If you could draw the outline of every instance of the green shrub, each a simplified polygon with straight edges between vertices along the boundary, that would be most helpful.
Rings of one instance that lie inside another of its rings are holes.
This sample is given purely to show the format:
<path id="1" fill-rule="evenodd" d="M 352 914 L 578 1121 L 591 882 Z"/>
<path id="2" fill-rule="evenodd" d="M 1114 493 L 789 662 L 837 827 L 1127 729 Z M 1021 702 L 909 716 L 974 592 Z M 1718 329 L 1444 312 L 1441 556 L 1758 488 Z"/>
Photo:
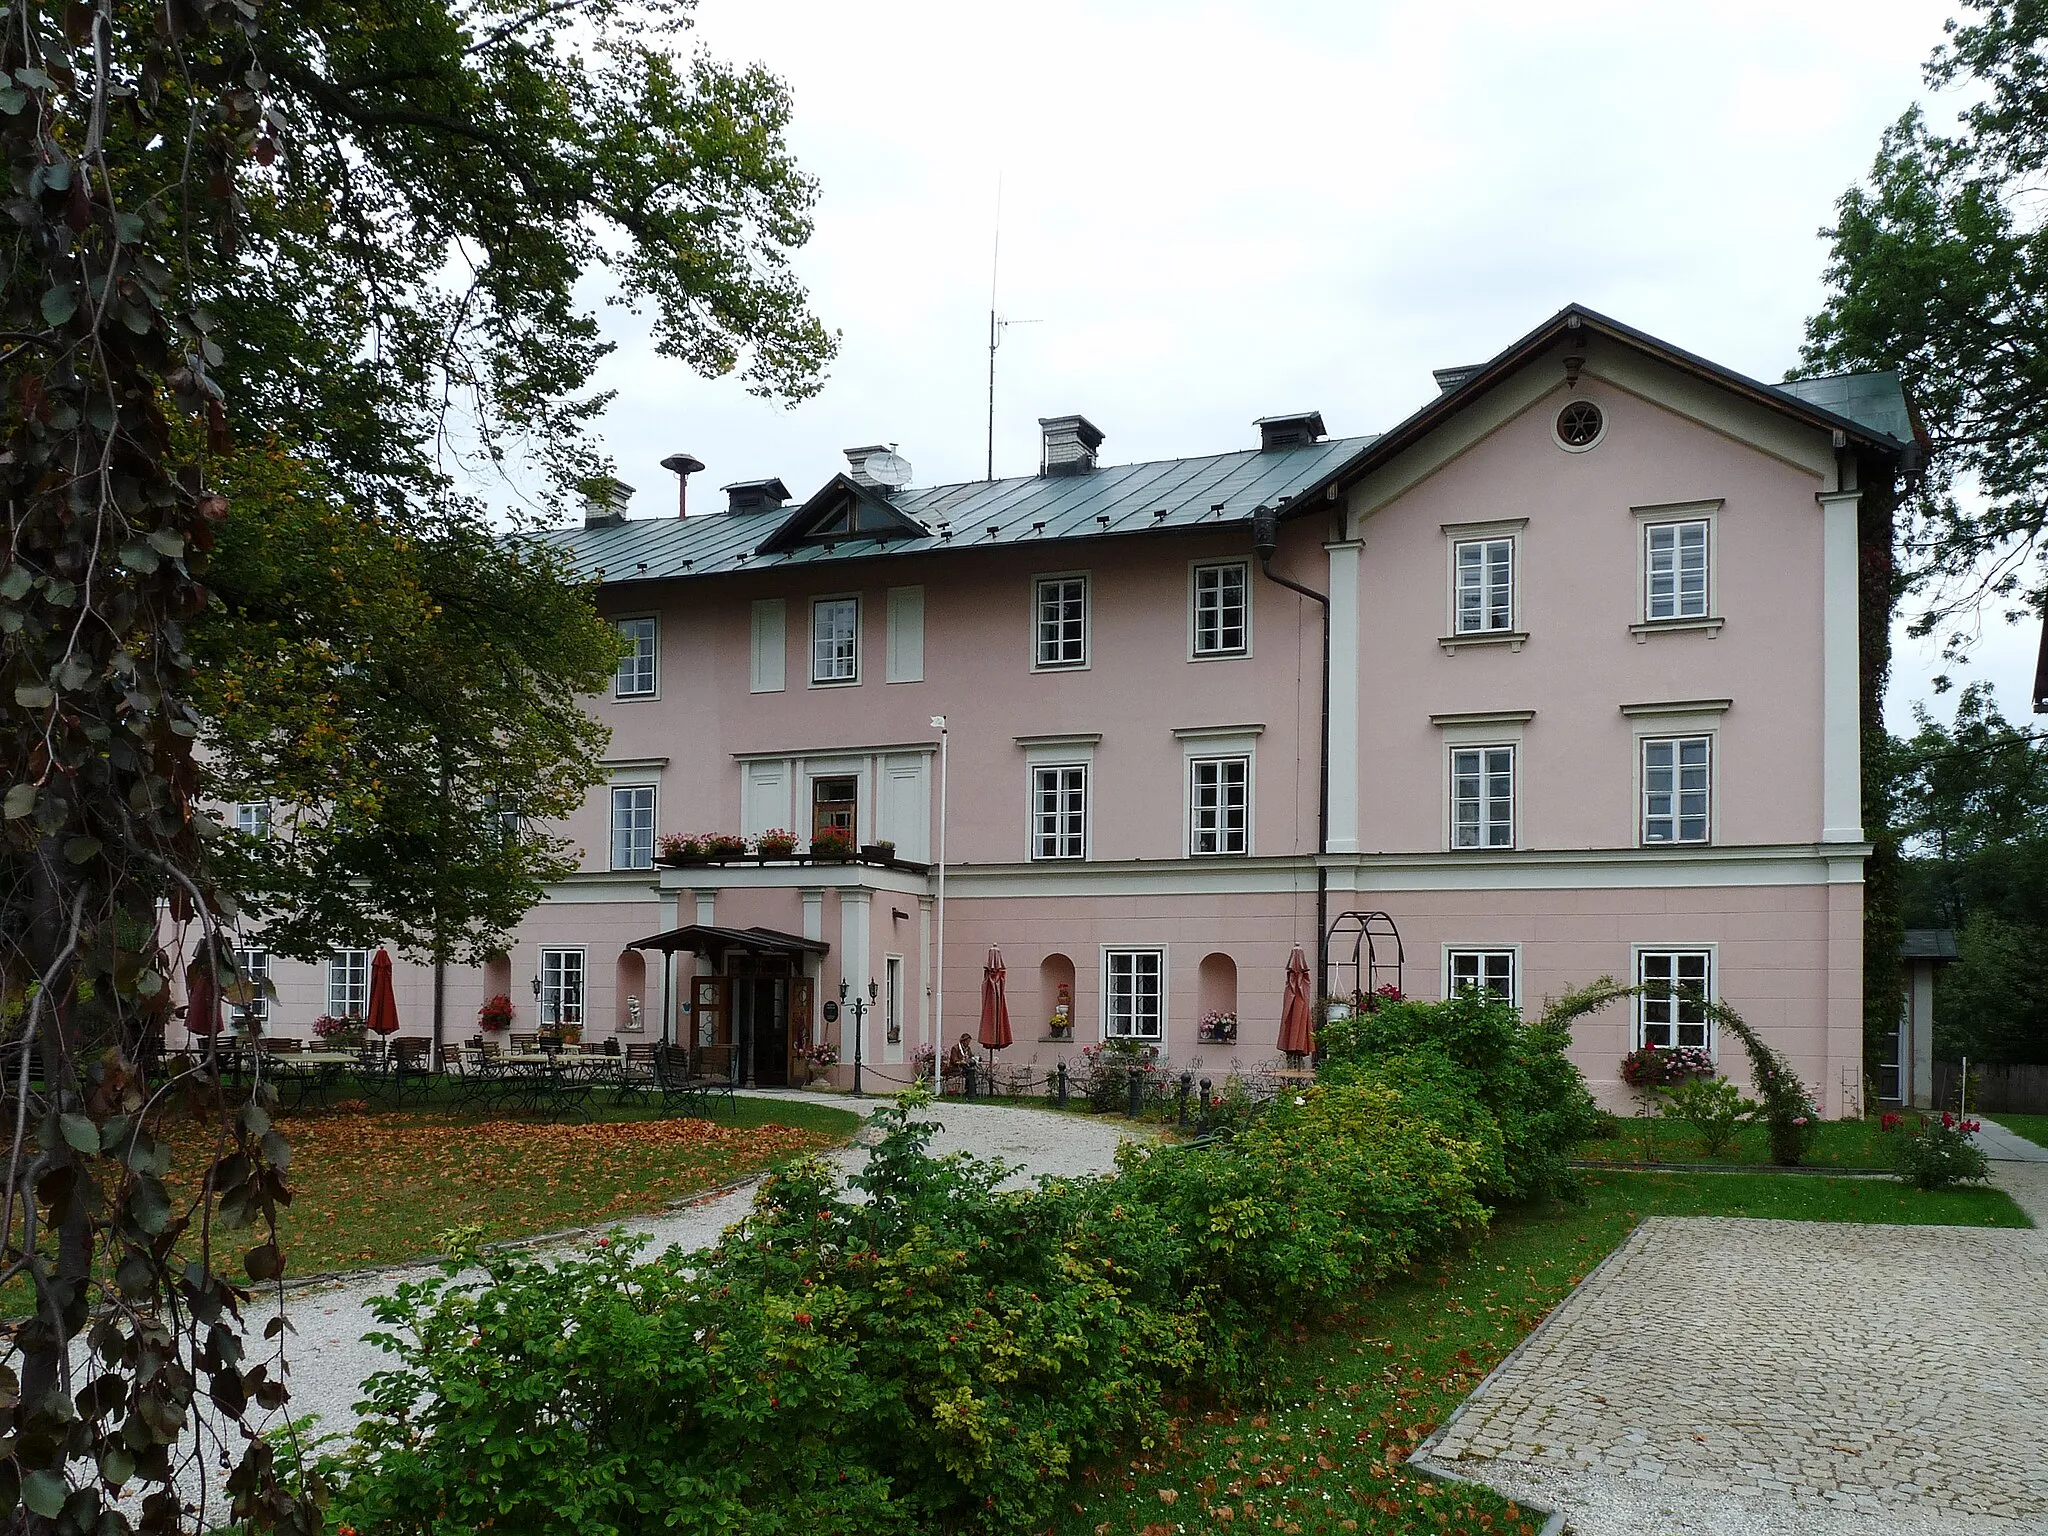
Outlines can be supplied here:
<path id="1" fill-rule="evenodd" d="M 751 1217 L 708 1255 L 671 1251 L 648 1263 L 622 1243 L 564 1263 L 474 1253 L 377 1304 L 397 1366 L 372 1378 L 354 1446 L 322 1470 L 335 1491 L 329 1518 L 377 1533 L 706 1531 L 876 1533 L 1042 1528 L 1077 1466 L 1156 1433 L 1165 1392 L 1232 1393 L 1258 1378 L 1276 1325 L 1306 1317 L 1456 1243 L 1486 1221 L 1476 1184 L 1497 1172 L 1497 1142 L 1461 1135 L 1443 1085 L 1415 1077 L 1408 1088 L 1364 1081 L 1309 1091 L 1251 1122 L 1228 1143 L 1124 1149 L 1117 1175 L 999 1193 L 1003 1167 L 968 1157 L 930 1158 L 931 1125 L 909 1120 L 910 1099 L 881 1115 L 885 1133 L 845 1199 L 822 1160 L 800 1162 L 766 1183 Z M 481 1279 L 456 1278 L 464 1262 L 483 1266 Z"/>
<path id="2" fill-rule="evenodd" d="M 1686 1123 L 1696 1132 L 1707 1156 L 1716 1156 L 1732 1144 L 1741 1127 L 1759 1116 L 1764 1106 L 1750 1099 L 1725 1078 L 1692 1077 L 1657 1091 L 1657 1115 Z"/>
<path id="3" fill-rule="evenodd" d="M 1943 1110 L 1939 1118 L 1886 1114 L 1881 1121 L 1892 1163 L 1900 1179 L 1928 1191 L 1946 1189 L 1965 1182 L 1983 1181 L 1989 1177 L 1988 1159 L 1971 1134 L 1980 1128 L 1980 1123 Z"/>
<path id="4" fill-rule="evenodd" d="M 1442 1002 L 1399 1002 L 1326 1023 L 1320 1039 L 1325 1052 L 1324 1077 L 1333 1083 L 1391 1073 L 1390 1081 L 1430 1085 L 1434 1103 L 1476 1107 L 1495 1119 L 1503 1151 L 1503 1171 L 1481 1186 L 1482 1197 L 1494 1200 L 1522 1200 L 1577 1187 L 1568 1164 L 1571 1148 L 1598 1125 L 1598 1113 L 1582 1077 L 1566 1056 L 1572 1011 L 1548 1010 L 1541 1020 L 1526 1022 L 1513 1004 L 1491 993 L 1469 990 Z"/>
<path id="5" fill-rule="evenodd" d="M 1762 1040 L 1738 1013 L 1722 1004 L 1705 1002 L 1706 1013 L 1722 1029 L 1735 1035 L 1749 1057 L 1754 1082 L 1761 1099 L 1761 1117 L 1767 1128 L 1772 1162 L 1782 1166 L 1799 1166 L 1815 1132 L 1819 1112 L 1807 1087 L 1782 1054 Z"/>

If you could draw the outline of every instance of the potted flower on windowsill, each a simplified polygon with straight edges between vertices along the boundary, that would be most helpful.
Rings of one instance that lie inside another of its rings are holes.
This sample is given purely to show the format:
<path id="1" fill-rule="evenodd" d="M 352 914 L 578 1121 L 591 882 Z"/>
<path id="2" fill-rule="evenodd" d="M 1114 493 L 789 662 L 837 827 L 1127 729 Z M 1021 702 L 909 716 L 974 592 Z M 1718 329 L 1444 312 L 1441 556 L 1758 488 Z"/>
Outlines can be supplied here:
<path id="1" fill-rule="evenodd" d="M 893 862 L 896 845 L 892 840 L 882 839 L 873 843 L 861 845 L 860 856 L 864 861 L 886 865 Z"/>
<path id="2" fill-rule="evenodd" d="M 704 837 L 704 851 L 709 862 L 722 863 L 745 856 L 748 850 L 745 838 L 731 834 L 709 834 Z"/>
<path id="3" fill-rule="evenodd" d="M 666 834 L 659 840 L 658 851 L 661 863 L 672 866 L 684 866 L 704 863 L 706 856 L 705 840 L 700 834 Z"/>
<path id="4" fill-rule="evenodd" d="M 854 844 L 850 835 L 842 829 L 828 828 L 819 831 L 813 835 L 810 847 L 811 858 L 816 862 L 847 862 L 854 856 Z"/>
<path id="5" fill-rule="evenodd" d="M 514 1017 L 514 1009 L 509 995 L 501 993 L 488 997 L 478 1011 L 478 1027 L 485 1032 L 496 1032 L 508 1029 Z"/>
<path id="6" fill-rule="evenodd" d="M 782 860 L 791 858 L 795 851 L 797 839 L 794 833 L 786 829 L 773 828 L 762 832 L 755 837 L 755 847 L 758 854 L 764 860 Z"/>
<path id="7" fill-rule="evenodd" d="M 1204 1042 L 1221 1043 L 1235 1042 L 1238 1034 L 1238 1019 L 1235 1013 L 1227 1010 L 1216 1010 L 1205 1015 L 1200 1021 L 1198 1027 L 1198 1038 Z"/>

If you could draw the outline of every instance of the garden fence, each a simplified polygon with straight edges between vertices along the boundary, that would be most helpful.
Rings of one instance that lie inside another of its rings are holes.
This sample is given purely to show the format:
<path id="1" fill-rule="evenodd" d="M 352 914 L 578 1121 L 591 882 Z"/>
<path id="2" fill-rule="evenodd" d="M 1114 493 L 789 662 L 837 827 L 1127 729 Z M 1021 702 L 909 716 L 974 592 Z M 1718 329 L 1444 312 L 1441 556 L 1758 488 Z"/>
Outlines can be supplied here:
<path id="1" fill-rule="evenodd" d="M 2048 1064 L 1997 1065 L 1972 1062 L 1970 1068 L 1970 1086 L 1967 1108 L 1973 1111 L 2048 1114 Z M 1954 1110 L 1961 1102 L 1961 1062 L 1937 1060 L 1933 1065 L 1935 1106 Z"/>

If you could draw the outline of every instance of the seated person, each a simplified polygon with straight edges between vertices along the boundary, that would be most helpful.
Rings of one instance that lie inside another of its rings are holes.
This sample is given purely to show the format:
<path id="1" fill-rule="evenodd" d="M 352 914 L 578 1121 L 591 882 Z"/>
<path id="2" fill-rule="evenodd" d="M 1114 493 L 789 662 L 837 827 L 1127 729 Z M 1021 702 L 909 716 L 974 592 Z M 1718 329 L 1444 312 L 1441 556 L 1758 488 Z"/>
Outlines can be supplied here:
<path id="1" fill-rule="evenodd" d="M 944 1064 L 945 1077 L 954 1078 L 964 1077 L 967 1065 L 974 1060 L 975 1048 L 973 1037 L 964 1031 L 948 1052 Z"/>

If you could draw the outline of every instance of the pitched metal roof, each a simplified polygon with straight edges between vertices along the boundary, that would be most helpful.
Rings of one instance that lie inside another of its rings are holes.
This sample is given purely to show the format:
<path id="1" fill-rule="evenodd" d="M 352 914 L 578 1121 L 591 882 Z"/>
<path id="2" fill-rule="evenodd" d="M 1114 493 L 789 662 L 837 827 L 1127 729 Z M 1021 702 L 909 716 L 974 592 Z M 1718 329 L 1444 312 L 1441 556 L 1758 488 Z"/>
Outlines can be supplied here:
<path id="1" fill-rule="evenodd" d="M 1945 962 L 1958 960 L 1960 955 L 1956 933 L 1950 929 L 1908 929 L 1903 932 L 1900 953 L 1902 959 L 1920 959 Z"/>
<path id="2" fill-rule="evenodd" d="M 1902 443 L 1911 443 L 1916 437 L 1915 426 L 1898 372 L 1887 370 L 1787 380 L 1775 388 Z"/>
<path id="3" fill-rule="evenodd" d="M 757 554 L 796 509 L 625 521 L 614 526 L 552 530 L 540 536 L 567 553 L 578 575 L 611 585 L 945 550 L 998 547 L 1248 523 L 1254 509 L 1294 495 L 1374 440 L 1354 436 L 1286 450 L 1257 450 L 1098 468 L 1083 474 L 1021 477 L 898 491 L 890 505 L 930 531 L 925 537 L 852 538 L 811 542 L 780 552 Z"/>

